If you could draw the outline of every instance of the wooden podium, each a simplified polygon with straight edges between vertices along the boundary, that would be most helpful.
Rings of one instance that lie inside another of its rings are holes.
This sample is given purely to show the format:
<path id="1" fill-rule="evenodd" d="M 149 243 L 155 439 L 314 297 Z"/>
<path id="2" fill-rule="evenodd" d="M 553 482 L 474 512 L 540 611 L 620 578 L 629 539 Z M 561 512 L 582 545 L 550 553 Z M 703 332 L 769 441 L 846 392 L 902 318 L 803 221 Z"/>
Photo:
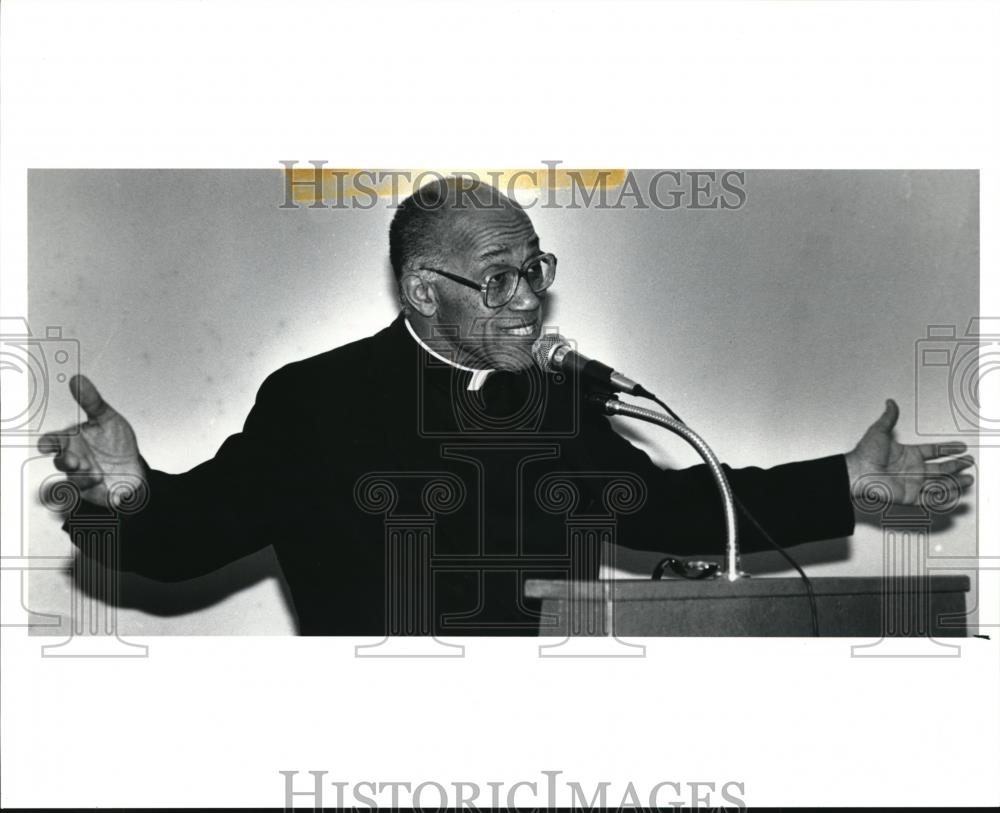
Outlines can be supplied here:
<path id="1" fill-rule="evenodd" d="M 723 579 L 695 580 L 671 579 L 582 582 L 527 580 L 525 596 L 541 600 L 542 618 L 540 636 L 604 636 L 613 631 L 618 636 L 812 636 L 809 598 L 800 578 L 751 577 L 730 582 Z M 968 635 L 966 596 L 971 584 L 968 575 L 946 575 L 938 576 L 812 578 L 821 636 L 890 637 L 952 637 Z"/>

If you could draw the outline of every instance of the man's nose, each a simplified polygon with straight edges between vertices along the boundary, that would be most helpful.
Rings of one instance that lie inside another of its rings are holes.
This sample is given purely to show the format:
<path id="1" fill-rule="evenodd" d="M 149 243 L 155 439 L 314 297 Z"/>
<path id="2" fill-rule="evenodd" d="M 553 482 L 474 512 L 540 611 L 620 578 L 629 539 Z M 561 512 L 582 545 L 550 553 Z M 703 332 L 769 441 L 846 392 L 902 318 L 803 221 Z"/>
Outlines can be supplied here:
<path id="1" fill-rule="evenodd" d="M 533 291 L 525 278 L 523 276 L 519 281 L 518 286 L 508 306 L 514 310 L 525 311 L 538 310 L 541 305 L 541 299 L 538 294 Z"/>

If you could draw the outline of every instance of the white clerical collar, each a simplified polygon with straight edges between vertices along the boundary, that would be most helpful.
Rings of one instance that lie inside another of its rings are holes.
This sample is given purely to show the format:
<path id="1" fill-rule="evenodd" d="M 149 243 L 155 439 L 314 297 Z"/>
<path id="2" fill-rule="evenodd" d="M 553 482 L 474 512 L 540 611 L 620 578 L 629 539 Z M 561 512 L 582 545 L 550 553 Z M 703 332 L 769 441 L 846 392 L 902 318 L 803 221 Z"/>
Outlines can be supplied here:
<path id="1" fill-rule="evenodd" d="M 472 374 L 467 388 L 468 391 L 478 391 L 482 386 L 487 378 L 495 370 L 489 369 L 476 369 L 461 365 L 445 357 L 438 353 L 430 347 L 417 335 L 408 319 L 404 315 L 404 322 L 410 334 L 419 345 L 433 357 L 455 368 L 468 372 Z"/>

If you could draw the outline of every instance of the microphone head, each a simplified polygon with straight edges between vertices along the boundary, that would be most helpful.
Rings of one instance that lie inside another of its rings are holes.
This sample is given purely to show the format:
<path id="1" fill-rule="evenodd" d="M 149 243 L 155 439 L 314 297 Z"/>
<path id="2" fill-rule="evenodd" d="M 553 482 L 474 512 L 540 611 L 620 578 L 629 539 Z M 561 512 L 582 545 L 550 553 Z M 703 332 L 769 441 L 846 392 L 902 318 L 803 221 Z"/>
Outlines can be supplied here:
<path id="1" fill-rule="evenodd" d="M 546 372 L 553 372 L 558 369 L 553 363 L 553 357 L 560 348 L 570 346 L 568 340 L 557 334 L 543 334 L 532 344 L 532 355 L 539 368 Z"/>

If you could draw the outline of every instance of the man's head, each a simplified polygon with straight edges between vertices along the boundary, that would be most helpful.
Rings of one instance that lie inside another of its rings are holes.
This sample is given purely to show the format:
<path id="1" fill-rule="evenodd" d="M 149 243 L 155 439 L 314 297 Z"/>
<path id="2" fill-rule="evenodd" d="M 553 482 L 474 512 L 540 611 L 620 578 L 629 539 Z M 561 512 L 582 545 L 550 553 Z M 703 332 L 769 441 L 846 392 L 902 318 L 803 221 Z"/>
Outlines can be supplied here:
<path id="1" fill-rule="evenodd" d="M 459 352 L 455 360 L 470 366 L 518 370 L 530 364 L 530 347 L 541 331 L 545 293 L 532 290 L 545 284 L 554 272 L 554 259 L 550 262 L 543 253 L 531 222 L 520 206 L 488 185 L 463 178 L 449 178 L 423 186 L 400 205 L 390 227 L 390 259 L 399 287 L 400 299 L 410 319 L 424 335 L 447 337 Z M 501 279 L 518 280 L 512 269 L 530 271 L 506 291 L 502 290 Z M 485 299 L 479 287 L 492 279 Z"/>

